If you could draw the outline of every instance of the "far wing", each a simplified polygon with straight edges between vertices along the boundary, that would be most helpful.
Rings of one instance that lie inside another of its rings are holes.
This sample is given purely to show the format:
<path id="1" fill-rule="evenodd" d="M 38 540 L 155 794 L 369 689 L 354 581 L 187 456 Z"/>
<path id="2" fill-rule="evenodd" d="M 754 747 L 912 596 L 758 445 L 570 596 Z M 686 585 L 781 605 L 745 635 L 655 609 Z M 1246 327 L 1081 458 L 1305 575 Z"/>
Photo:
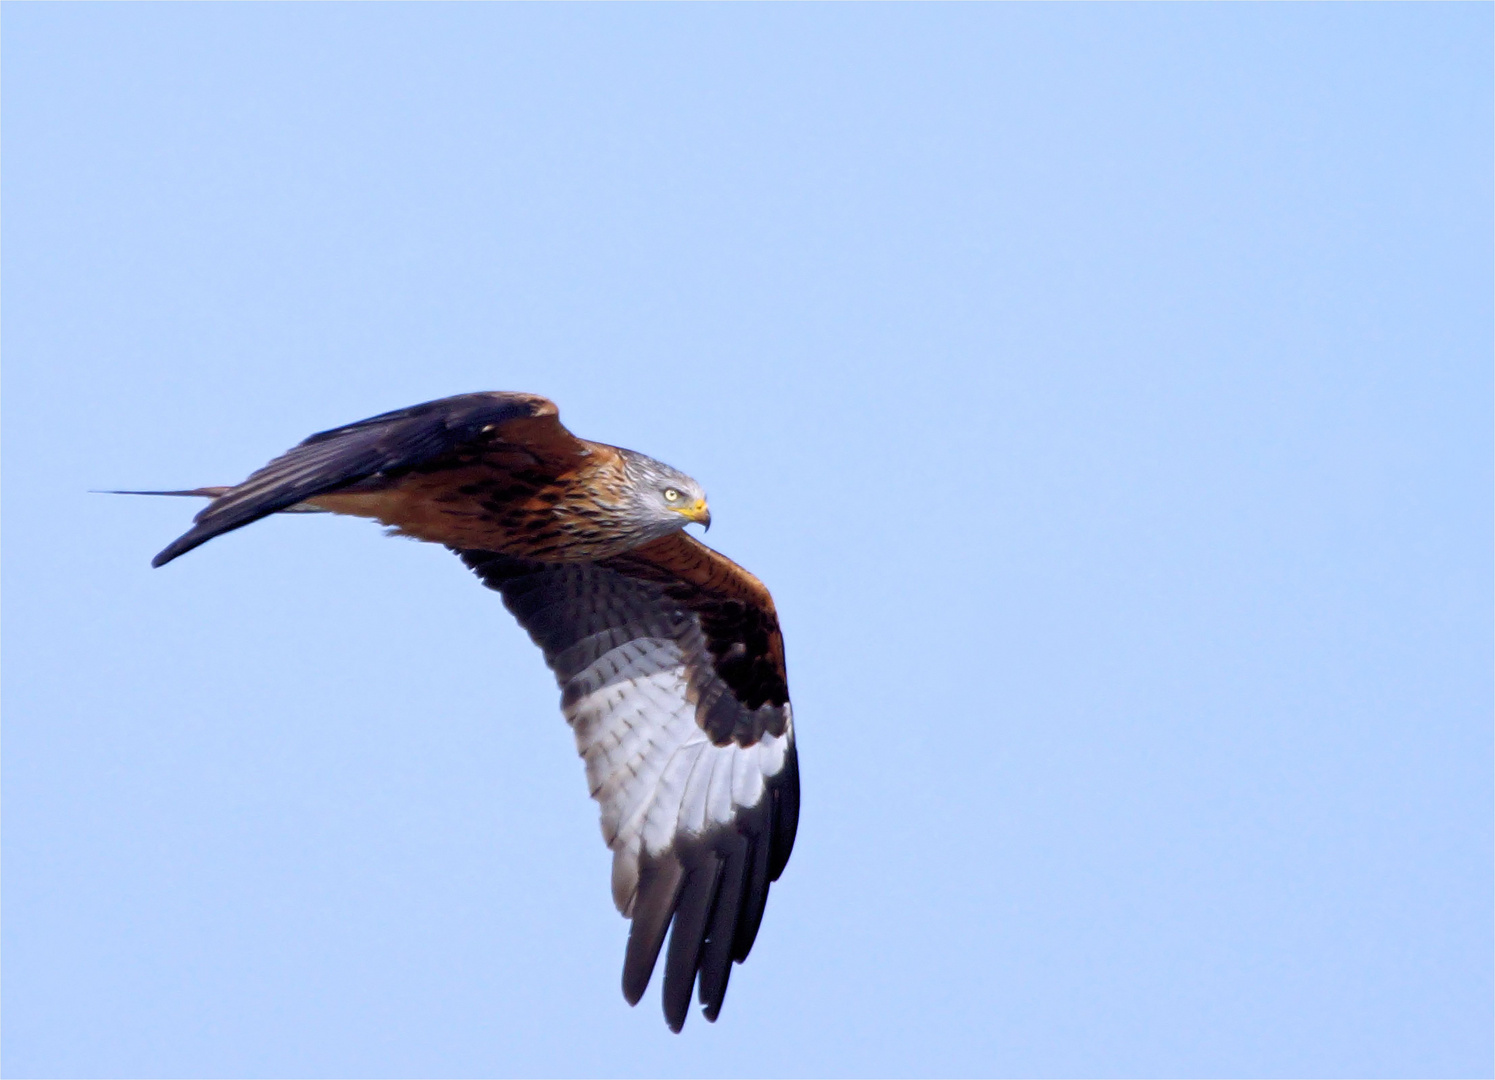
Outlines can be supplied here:
<path id="1" fill-rule="evenodd" d="M 585 759 L 590 792 L 601 803 L 603 836 L 614 854 L 612 885 L 615 904 L 632 922 L 624 964 L 623 990 L 631 1005 L 642 997 L 671 922 L 662 997 L 667 1023 L 677 1032 L 683 1026 L 697 974 L 705 1017 L 716 1020 L 733 963 L 744 961 L 756 937 L 769 889 L 789 858 L 797 827 L 799 795 L 792 717 L 783 678 L 781 645 L 777 645 L 777 677 L 768 696 L 743 678 L 742 655 L 759 651 L 766 626 L 777 644 L 778 628 L 770 600 L 749 619 L 741 599 L 675 579 L 657 561 L 646 571 L 635 554 L 603 564 L 543 564 L 488 552 L 462 550 L 461 557 L 504 601 L 542 650 L 562 689 L 562 709 Z"/>
<path id="2" fill-rule="evenodd" d="M 463 449 L 505 443 L 523 447 L 557 472 L 587 453 L 586 444 L 573 436 L 558 422 L 556 406 L 546 398 L 528 394 L 495 392 L 458 395 L 391 412 L 314 435 L 216 498 L 194 518 L 195 526 L 157 555 L 151 565 L 159 567 L 212 538 L 312 498 L 357 484 L 394 476 L 417 467 L 436 465 Z"/>

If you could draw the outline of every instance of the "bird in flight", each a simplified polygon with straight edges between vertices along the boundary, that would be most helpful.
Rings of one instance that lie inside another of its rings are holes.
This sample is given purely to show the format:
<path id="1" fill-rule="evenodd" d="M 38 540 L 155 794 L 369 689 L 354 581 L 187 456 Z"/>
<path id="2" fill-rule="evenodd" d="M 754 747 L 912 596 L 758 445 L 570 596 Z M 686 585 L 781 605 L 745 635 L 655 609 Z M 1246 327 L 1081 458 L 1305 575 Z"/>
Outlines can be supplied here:
<path id="1" fill-rule="evenodd" d="M 795 840 L 799 802 L 797 760 L 780 630 L 770 593 L 756 577 L 683 531 L 688 523 L 711 524 L 704 492 L 695 479 L 640 453 L 575 437 L 559 421 L 556 405 L 539 395 L 490 391 L 443 398 L 312 435 L 235 486 L 134 494 L 196 495 L 211 498 L 188 531 L 153 558 L 157 568 L 213 538 L 277 512 L 323 511 L 373 518 L 400 534 L 447 546 L 495 592 L 536 642 L 561 689 L 561 711 L 574 733 L 612 860 L 613 902 L 631 922 L 623 965 L 622 992 L 631 1005 L 643 996 L 668 931 L 662 999 L 667 1024 L 680 1032 L 696 987 L 705 1017 L 714 1022 L 722 1005 L 732 964 L 746 959 L 758 932 L 771 882 L 780 878 Z"/>

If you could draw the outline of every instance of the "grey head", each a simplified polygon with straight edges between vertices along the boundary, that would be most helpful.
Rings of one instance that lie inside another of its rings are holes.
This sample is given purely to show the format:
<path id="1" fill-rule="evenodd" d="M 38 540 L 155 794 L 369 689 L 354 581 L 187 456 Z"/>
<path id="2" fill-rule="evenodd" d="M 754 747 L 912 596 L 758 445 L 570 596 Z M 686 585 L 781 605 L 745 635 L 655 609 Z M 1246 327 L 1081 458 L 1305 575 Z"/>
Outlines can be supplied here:
<path id="1" fill-rule="evenodd" d="M 695 479 L 663 463 L 640 453 L 620 448 L 630 496 L 632 515 L 639 529 L 649 540 L 661 538 L 679 530 L 691 523 L 697 523 L 709 528 L 711 517 L 704 490 Z"/>

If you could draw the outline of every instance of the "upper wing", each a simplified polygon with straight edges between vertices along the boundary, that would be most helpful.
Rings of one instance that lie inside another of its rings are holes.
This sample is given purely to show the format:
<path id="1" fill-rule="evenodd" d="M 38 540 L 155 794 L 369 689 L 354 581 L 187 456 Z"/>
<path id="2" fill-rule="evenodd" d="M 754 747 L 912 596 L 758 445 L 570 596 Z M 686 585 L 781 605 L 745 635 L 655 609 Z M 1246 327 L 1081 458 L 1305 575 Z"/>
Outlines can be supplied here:
<path id="1" fill-rule="evenodd" d="M 745 960 L 757 934 L 769 888 L 789 858 L 797 827 L 799 798 L 797 761 L 776 616 L 767 592 L 755 577 L 682 533 L 605 563 L 543 564 L 478 550 L 458 553 L 503 600 L 540 646 L 562 689 L 562 711 L 574 731 L 593 797 L 601 803 L 603 836 L 614 853 L 612 885 L 616 906 L 632 920 L 623 973 L 624 995 L 632 1005 L 643 995 L 671 921 L 662 997 L 667 1023 L 680 1031 L 698 972 L 700 1000 L 709 1021 L 719 1014 L 732 962 Z"/>
<path id="2" fill-rule="evenodd" d="M 398 410 L 314 435 L 213 500 L 194 518 L 194 527 L 163 550 L 151 562 L 157 568 L 210 539 L 308 499 L 359 483 L 398 475 L 418 466 L 437 464 L 468 446 L 517 445 L 557 471 L 587 454 L 587 444 L 573 436 L 559 422 L 555 405 L 543 396 L 494 392 L 459 395 Z"/>

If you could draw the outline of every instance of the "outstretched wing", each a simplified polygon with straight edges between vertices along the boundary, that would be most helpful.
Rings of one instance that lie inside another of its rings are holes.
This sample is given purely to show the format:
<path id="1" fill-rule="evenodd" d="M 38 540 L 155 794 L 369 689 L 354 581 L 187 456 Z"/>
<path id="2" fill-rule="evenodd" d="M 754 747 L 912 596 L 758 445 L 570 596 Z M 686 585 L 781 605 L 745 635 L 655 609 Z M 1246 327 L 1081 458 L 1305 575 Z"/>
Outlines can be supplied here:
<path id="1" fill-rule="evenodd" d="M 163 550 L 151 562 L 157 568 L 212 538 L 315 497 L 361 484 L 380 483 L 419 467 L 439 466 L 447 459 L 454 461 L 464 448 L 507 444 L 527 449 L 535 460 L 557 470 L 587 454 L 589 445 L 571 435 L 559 422 L 555 405 L 544 397 L 529 394 L 494 392 L 459 395 L 398 410 L 314 435 L 218 496 L 194 518 L 194 527 Z"/>
<path id="2" fill-rule="evenodd" d="M 601 563 L 545 564 L 484 551 L 459 551 L 461 558 L 495 589 L 542 650 L 562 689 L 562 709 L 585 761 L 590 791 L 601 805 L 603 836 L 614 854 L 612 888 L 618 909 L 632 921 L 623 970 L 623 991 L 631 1005 L 643 995 L 672 921 L 661 1000 L 671 1029 L 681 1030 L 698 973 L 700 998 L 707 1020 L 716 1020 L 733 962 L 745 960 L 757 934 L 769 889 L 788 861 L 798 823 L 798 773 L 781 640 L 772 601 L 760 582 L 726 558 L 681 533 Z"/>

